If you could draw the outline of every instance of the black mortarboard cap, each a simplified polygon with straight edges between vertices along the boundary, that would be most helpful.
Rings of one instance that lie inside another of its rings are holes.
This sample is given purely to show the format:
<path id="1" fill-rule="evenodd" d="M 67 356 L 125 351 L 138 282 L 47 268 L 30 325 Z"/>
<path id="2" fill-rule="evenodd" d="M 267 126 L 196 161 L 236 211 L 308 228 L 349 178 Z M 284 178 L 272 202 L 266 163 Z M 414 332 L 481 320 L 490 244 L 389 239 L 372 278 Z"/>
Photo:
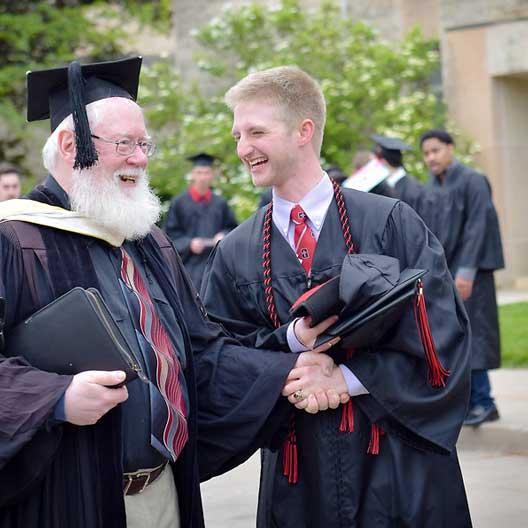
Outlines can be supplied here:
<path id="1" fill-rule="evenodd" d="M 393 167 L 399 167 L 403 165 L 402 158 L 402 151 L 413 149 L 404 142 L 398 138 L 383 136 L 374 134 L 369 137 L 376 143 L 375 153 L 389 163 Z"/>
<path id="2" fill-rule="evenodd" d="M 211 155 L 204 152 L 199 153 L 185 158 L 189 161 L 191 161 L 194 167 L 201 166 L 209 167 L 212 166 L 215 160 L 218 159 L 216 156 Z"/>
<path id="3" fill-rule="evenodd" d="M 290 311 L 292 317 L 311 315 L 313 325 L 332 315 L 339 315 L 339 320 L 318 337 L 316 347 L 340 335 L 345 347 L 359 347 L 375 344 L 394 324 L 398 320 L 407 301 L 416 294 L 417 282 L 426 272 L 423 270 L 405 269 L 400 274 L 399 261 L 395 258 L 382 255 L 354 254 L 345 257 L 340 275 L 309 291 L 299 298 Z"/>
<path id="4" fill-rule="evenodd" d="M 75 168 L 88 168 L 97 162 L 97 153 L 93 144 L 86 114 L 86 105 L 99 100 L 114 97 L 122 97 L 136 101 L 142 57 L 135 57 L 120 60 L 82 65 L 75 60 L 66 67 L 27 72 L 27 121 L 50 119 L 51 130 L 54 131 L 64 118 L 71 114 L 74 120 L 77 152 Z"/>
<path id="5" fill-rule="evenodd" d="M 392 150 L 403 151 L 411 150 L 413 148 L 399 138 L 384 136 L 376 134 L 372 134 L 370 137 L 376 144 L 383 148 L 388 150 Z"/>

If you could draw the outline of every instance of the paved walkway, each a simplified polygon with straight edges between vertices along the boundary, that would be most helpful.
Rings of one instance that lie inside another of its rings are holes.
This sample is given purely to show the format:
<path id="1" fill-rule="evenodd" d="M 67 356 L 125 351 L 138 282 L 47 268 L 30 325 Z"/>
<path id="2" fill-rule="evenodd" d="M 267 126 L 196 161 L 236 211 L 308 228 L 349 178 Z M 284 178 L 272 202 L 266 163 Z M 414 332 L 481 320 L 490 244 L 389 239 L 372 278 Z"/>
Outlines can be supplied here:
<path id="1" fill-rule="evenodd" d="M 498 289 L 497 292 L 497 301 L 499 305 L 516 303 L 519 302 L 528 302 L 528 290 L 514 289 Z"/>
<path id="2" fill-rule="evenodd" d="M 528 369 L 503 369 L 491 372 L 493 390 L 501 416 L 499 421 L 484 425 L 478 429 L 464 428 L 458 444 L 460 459 L 475 528 L 519 528 L 528 526 Z M 259 474 L 259 457 L 255 456 L 245 464 L 225 475 L 202 485 L 207 528 L 249 528 L 255 526 L 256 502 Z"/>

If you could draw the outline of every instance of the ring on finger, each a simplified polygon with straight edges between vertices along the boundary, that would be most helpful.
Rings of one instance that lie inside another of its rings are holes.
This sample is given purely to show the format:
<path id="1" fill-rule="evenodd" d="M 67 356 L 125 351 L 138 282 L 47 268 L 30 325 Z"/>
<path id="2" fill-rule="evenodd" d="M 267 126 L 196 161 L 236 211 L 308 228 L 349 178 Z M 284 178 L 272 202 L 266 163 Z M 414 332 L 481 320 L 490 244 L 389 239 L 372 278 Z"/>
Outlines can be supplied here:
<path id="1" fill-rule="evenodd" d="M 306 398 L 302 389 L 299 390 L 295 391 L 293 394 L 294 399 L 298 401 L 304 400 Z"/>

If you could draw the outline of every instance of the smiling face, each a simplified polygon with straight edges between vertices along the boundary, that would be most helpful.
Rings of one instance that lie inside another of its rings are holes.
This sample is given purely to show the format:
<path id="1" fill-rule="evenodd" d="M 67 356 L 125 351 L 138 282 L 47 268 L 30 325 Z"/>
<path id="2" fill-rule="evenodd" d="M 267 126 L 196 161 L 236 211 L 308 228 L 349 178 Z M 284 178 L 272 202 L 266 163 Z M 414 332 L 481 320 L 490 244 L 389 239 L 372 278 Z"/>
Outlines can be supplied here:
<path id="1" fill-rule="evenodd" d="M 70 198 L 72 209 L 127 239 L 136 239 L 144 237 L 160 217 L 160 201 L 149 187 L 146 170 L 147 157 L 137 145 L 132 153 L 128 156 L 121 155 L 116 152 L 116 145 L 95 139 L 99 159 L 97 164 L 89 169 L 71 171 L 71 185 L 68 192 Z M 93 134 L 109 140 L 116 140 L 128 139 L 134 142 L 147 138 L 147 134 L 141 109 L 133 102 L 120 98 L 114 98 L 111 102 L 98 109 L 101 113 L 92 130 Z"/>
<path id="2" fill-rule="evenodd" d="M 111 98 L 111 104 L 106 104 L 104 108 L 104 117 L 98 120 L 92 130 L 93 134 L 107 140 L 118 141 L 126 139 L 135 142 L 147 139 L 148 135 L 142 111 L 138 105 L 129 100 L 122 98 Z M 99 139 L 93 139 L 99 159 L 93 171 L 107 175 L 111 175 L 117 179 L 119 184 L 124 190 L 132 188 L 137 184 L 139 175 L 145 172 L 148 161 L 147 155 L 136 145 L 134 151 L 128 156 L 121 155 L 116 150 L 116 145 Z"/>
<path id="3" fill-rule="evenodd" d="M 255 187 L 270 186 L 279 187 L 293 175 L 301 152 L 296 137 L 296 129 L 287 123 L 277 106 L 264 101 L 245 101 L 237 104 L 234 109 L 234 119 L 232 134 L 237 144 L 237 154 L 250 173 Z"/>
<path id="4" fill-rule="evenodd" d="M 438 176 L 444 173 L 454 160 L 454 145 L 445 143 L 436 138 L 430 138 L 423 141 L 421 148 L 424 160 L 428 168 L 433 175 Z"/>

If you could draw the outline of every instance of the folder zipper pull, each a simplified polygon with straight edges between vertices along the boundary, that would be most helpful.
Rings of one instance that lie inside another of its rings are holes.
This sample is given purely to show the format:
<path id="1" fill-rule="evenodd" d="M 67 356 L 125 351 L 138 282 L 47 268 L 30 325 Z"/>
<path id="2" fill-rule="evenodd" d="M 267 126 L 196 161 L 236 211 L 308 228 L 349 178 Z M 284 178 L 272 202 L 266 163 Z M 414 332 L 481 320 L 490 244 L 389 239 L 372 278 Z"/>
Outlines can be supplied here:
<path id="1" fill-rule="evenodd" d="M 307 288 L 310 289 L 311 289 L 312 281 L 311 270 L 310 270 L 307 275 Z"/>

